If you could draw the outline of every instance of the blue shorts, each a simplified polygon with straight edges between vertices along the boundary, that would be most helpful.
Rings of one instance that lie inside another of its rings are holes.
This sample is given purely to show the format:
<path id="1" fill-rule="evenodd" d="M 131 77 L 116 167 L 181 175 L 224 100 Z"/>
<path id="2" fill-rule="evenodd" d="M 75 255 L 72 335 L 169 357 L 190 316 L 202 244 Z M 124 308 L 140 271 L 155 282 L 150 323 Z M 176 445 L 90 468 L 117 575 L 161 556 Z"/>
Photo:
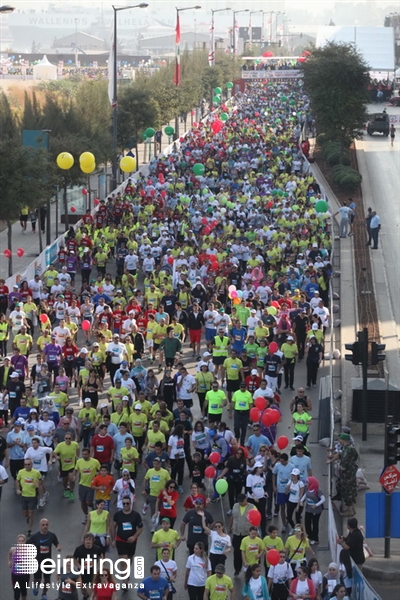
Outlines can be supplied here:
<path id="1" fill-rule="evenodd" d="M 212 328 L 207 328 L 206 326 L 205 331 L 205 337 L 206 341 L 212 341 L 216 335 L 217 333 L 216 329 Z"/>
<path id="2" fill-rule="evenodd" d="M 287 503 L 289 499 L 289 494 L 281 493 L 278 492 L 276 498 L 276 505 L 279 506 L 286 504 L 288 504 Z"/>

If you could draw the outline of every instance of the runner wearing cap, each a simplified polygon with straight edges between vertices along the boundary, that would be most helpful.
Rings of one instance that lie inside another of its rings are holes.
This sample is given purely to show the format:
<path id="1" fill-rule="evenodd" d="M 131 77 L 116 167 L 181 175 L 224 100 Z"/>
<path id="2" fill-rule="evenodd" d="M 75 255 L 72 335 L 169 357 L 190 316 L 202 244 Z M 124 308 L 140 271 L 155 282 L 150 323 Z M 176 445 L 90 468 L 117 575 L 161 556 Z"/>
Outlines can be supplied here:
<path id="1" fill-rule="evenodd" d="M 172 528 L 171 518 L 164 516 L 160 517 L 161 528 L 154 533 L 153 534 L 151 542 L 151 547 L 157 549 L 156 554 L 156 560 L 162 560 L 162 549 L 165 547 L 169 548 L 171 557 L 173 558 L 175 549 L 181 544 L 181 538 L 178 532 Z"/>

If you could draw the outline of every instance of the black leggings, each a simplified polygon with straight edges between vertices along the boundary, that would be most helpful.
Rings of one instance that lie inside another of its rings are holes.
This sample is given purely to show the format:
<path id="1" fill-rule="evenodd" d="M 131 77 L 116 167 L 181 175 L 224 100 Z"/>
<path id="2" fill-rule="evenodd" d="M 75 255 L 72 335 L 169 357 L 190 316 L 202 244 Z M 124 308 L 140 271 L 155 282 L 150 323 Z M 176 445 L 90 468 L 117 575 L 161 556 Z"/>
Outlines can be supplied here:
<path id="1" fill-rule="evenodd" d="M 228 493 L 229 503 L 230 509 L 232 509 L 234 504 L 235 504 L 237 496 L 242 492 L 243 486 L 243 481 L 236 481 L 228 479 Z"/>
<path id="2" fill-rule="evenodd" d="M 193 586 L 189 585 L 187 586 L 188 588 L 189 600 L 203 600 L 205 586 Z"/>
<path id="3" fill-rule="evenodd" d="M 14 600 L 19 600 L 22 598 L 26 598 L 28 593 L 28 586 L 30 578 L 30 575 L 18 575 L 12 574 L 11 576 L 14 594 Z"/>
<path id="4" fill-rule="evenodd" d="M 171 468 L 171 479 L 177 480 L 179 486 L 182 486 L 183 482 L 184 472 L 185 459 L 184 458 L 181 458 L 177 459 L 172 459 L 170 460 Z"/>
<path id="5" fill-rule="evenodd" d="M 212 570 L 212 574 L 215 574 L 215 569 L 218 564 L 226 565 L 225 564 L 225 563 L 227 556 L 224 554 L 215 554 L 211 553 L 210 552 L 209 557 L 211 564 Z"/>
<path id="6" fill-rule="evenodd" d="M 295 510 L 295 509 L 298 505 L 297 503 L 289 501 L 286 506 L 287 506 L 287 520 L 291 527 L 293 528 L 295 527 L 295 523 L 300 523 L 301 521 L 301 516 L 303 511 L 303 507 L 299 507 L 299 510 L 296 510 L 295 514 L 296 522 L 293 521 L 293 514 Z"/>
<path id="7" fill-rule="evenodd" d="M 2 357 L 6 357 L 7 355 L 7 339 L 0 341 L 0 356 Z"/>

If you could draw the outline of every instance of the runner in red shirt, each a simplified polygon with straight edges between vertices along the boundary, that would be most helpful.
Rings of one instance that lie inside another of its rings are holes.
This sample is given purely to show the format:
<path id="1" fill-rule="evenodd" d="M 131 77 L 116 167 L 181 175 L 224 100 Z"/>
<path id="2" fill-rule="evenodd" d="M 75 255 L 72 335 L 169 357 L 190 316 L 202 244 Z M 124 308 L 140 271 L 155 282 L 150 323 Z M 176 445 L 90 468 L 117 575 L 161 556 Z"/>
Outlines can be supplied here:
<path id="1" fill-rule="evenodd" d="M 90 446 L 90 451 L 91 457 L 97 459 L 101 465 L 106 464 L 111 468 L 111 465 L 113 461 L 115 449 L 115 444 L 113 438 L 107 434 L 107 425 L 103 424 L 100 424 L 98 432 L 92 439 Z"/>

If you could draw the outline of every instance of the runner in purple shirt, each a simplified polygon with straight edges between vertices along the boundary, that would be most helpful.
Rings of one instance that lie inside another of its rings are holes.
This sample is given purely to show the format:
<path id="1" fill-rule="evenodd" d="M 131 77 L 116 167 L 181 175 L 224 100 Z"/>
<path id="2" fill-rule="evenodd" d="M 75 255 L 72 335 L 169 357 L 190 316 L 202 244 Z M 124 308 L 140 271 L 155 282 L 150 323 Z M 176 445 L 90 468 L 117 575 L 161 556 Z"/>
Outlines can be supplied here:
<path id="1" fill-rule="evenodd" d="M 54 374 L 54 379 L 58 376 L 60 363 L 61 363 L 62 349 L 60 345 L 56 343 L 56 336 L 52 334 L 51 337 L 51 343 L 46 344 L 43 349 L 44 359 L 48 364 L 49 372 Z"/>

